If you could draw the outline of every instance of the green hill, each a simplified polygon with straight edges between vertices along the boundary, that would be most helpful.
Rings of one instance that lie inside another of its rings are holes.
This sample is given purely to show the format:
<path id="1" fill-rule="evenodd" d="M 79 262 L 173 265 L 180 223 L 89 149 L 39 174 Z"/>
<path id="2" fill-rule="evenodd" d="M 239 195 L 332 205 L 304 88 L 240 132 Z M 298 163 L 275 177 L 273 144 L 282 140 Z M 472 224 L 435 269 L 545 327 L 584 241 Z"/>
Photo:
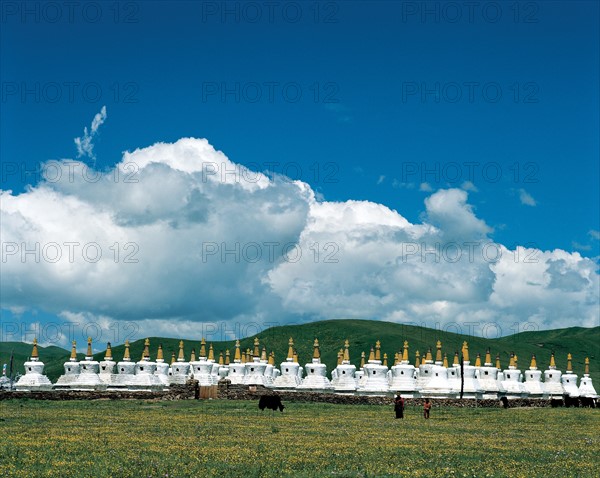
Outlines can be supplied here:
<path id="1" fill-rule="evenodd" d="M 388 365 L 392 365 L 395 351 L 401 350 L 404 340 L 409 340 L 409 359 L 414 364 L 415 351 L 419 350 L 423 354 L 429 347 L 435 353 L 436 340 L 442 340 L 442 351 L 447 354 L 451 364 L 455 350 L 460 350 L 463 341 L 468 341 L 472 365 L 478 352 L 483 356 L 489 346 L 493 359 L 499 353 L 503 369 L 507 367 L 510 353 L 515 352 L 519 358 L 519 369 L 528 369 L 532 354 L 536 355 L 539 369 L 546 370 L 551 352 L 555 352 L 557 366 L 560 370 L 565 371 L 567 353 L 573 353 L 573 371 L 580 376 L 584 373 L 584 358 L 589 355 L 591 362 L 591 375 L 596 387 L 600 386 L 600 327 L 590 328 L 575 327 L 548 331 L 525 332 L 496 339 L 489 339 L 446 332 L 420 327 L 379 321 L 357 320 L 329 320 L 300 325 L 280 326 L 267 329 L 257 336 L 268 351 L 274 350 L 277 365 L 283 361 L 287 354 L 289 337 L 293 337 L 299 356 L 299 362 L 303 365 L 311 360 L 313 349 L 312 345 L 315 337 L 319 339 L 322 361 L 327 364 L 329 372 L 333 369 L 337 361 L 337 353 L 347 338 L 350 343 L 350 352 L 352 363 L 359 364 L 362 350 L 367 353 L 377 340 L 381 340 L 381 353 L 388 353 Z M 62 372 L 62 364 L 70 357 L 70 352 L 57 347 L 40 348 L 40 357 L 46 364 L 47 375 L 54 382 Z M 22 371 L 22 365 L 32 349 L 30 344 L 4 342 L 0 344 L 0 363 L 8 362 L 11 348 L 15 350 L 15 370 Z M 171 354 L 178 351 L 179 339 L 150 337 L 152 359 L 156 356 L 158 344 L 162 344 L 166 361 L 170 361 Z M 220 351 L 230 350 L 232 361 L 235 341 L 213 341 L 216 359 Z M 133 360 L 140 360 L 145 340 L 139 340 L 131 343 L 130 353 Z M 184 339 L 186 360 L 190 355 L 191 349 L 195 347 L 197 356 L 201 343 Z M 242 350 L 253 347 L 254 335 L 240 340 Z M 113 355 L 117 361 L 123 357 L 124 345 L 113 346 Z M 102 360 L 104 352 L 94 354 L 95 360 Z M 221 337 L 206 337 L 209 343 L 213 339 Z M 79 343 L 79 351 L 86 346 Z M 83 358 L 84 354 L 78 354 L 78 358 Z"/>

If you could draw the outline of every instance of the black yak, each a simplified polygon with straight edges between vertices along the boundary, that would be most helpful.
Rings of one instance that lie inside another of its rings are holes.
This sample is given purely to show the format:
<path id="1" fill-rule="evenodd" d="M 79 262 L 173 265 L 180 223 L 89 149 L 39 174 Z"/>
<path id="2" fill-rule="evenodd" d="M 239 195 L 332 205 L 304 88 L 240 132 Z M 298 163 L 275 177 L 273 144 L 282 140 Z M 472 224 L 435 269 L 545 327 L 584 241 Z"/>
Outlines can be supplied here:
<path id="1" fill-rule="evenodd" d="M 263 412 L 265 408 L 270 409 L 274 411 L 279 409 L 282 413 L 285 407 L 281 402 L 281 399 L 279 395 L 273 394 L 275 395 L 263 395 L 260 397 L 258 406 Z"/>

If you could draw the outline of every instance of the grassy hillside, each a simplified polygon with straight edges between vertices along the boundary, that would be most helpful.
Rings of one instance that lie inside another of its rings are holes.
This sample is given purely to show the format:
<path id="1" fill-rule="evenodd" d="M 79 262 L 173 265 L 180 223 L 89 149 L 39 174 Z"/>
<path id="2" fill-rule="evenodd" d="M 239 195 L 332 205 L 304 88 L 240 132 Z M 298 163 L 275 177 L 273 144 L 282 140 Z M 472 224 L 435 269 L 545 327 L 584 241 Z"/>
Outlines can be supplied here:
<path id="1" fill-rule="evenodd" d="M 499 352 L 502 368 L 507 367 L 510 353 L 514 351 L 519 357 L 519 366 L 521 370 L 528 368 L 532 354 L 536 354 L 539 369 L 547 369 L 551 352 L 554 351 L 558 368 L 565 371 L 567 352 L 573 353 L 574 373 L 582 376 L 585 356 L 589 356 L 591 360 L 591 375 L 596 386 L 600 388 L 600 327 L 588 329 L 576 327 L 549 331 L 525 332 L 497 339 L 474 337 L 420 327 L 378 321 L 356 320 L 331 320 L 306 324 L 274 327 L 266 330 L 258 336 L 262 346 L 274 351 L 277 365 L 284 360 L 287 354 L 289 336 L 293 337 L 299 356 L 299 361 L 303 365 L 311 360 L 313 339 L 318 337 L 321 348 L 322 361 L 327 364 L 329 372 L 335 366 L 338 352 L 347 337 L 350 342 L 350 355 L 353 363 L 359 364 L 361 351 L 368 352 L 377 339 L 381 341 L 381 351 L 388 354 L 388 364 L 392 366 L 394 353 L 402 348 L 403 340 L 409 340 L 409 360 L 414 363 L 415 351 L 426 352 L 430 346 L 434 354 L 436 340 L 442 340 L 443 352 L 447 353 L 451 364 L 455 350 L 460 350 L 463 341 L 468 341 L 472 365 L 478 352 L 483 356 L 488 346 L 491 350 L 493 359 Z M 40 348 L 40 356 L 45 363 L 48 376 L 53 382 L 62 372 L 62 363 L 68 359 L 70 352 L 56 347 Z M 6 363 L 12 346 L 15 350 L 15 363 L 19 371 L 31 350 L 31 345 L 17 343 L 0 343 L 0 363 Z M 152 359 L 155 355 L 159 342 L 163 345 L 165 360 L 170 361 L 171 353 L 178 352 L 179 339 L 150 337 Z M 234 341 L 213 341 L 216 359 L 219 352 L 229 349 L 233 361 Z M 144 339 L 132 342 L 130 351 L 133 360 L 139 360 L 142 354 Z M 194 346 L 197 356 L 200 348 L 199 341 L 188 341 L 184 339 L 186 359 Z M 254 335 L 241 340 L 242 350 L 253 347 Z M 124 345 L 113 347 L 113 355 L 118 361 L 123 357 Z M 94 355 L 97 360 L 103 359 L 104 351 Z M 80 343 L 78 349 L 85 350 L 85 343 Z"/>

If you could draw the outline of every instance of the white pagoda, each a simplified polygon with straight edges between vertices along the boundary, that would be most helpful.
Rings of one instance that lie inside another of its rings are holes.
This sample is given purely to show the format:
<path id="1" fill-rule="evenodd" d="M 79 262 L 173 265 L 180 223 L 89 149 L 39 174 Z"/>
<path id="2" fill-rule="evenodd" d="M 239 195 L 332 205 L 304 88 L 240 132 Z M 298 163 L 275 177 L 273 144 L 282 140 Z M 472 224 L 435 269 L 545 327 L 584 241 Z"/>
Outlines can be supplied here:
<path id="1" fill-rule="evenodd" d="M 60 376 L 53 388 L 58 390 L 65 389 L 69 389 L 76 380 L 79 374 L 80 365 L 77 359 L 76 345 L 76 341 L 72 341 L 72 348 L 70 357 L 68 361 L 64 363 L 64 374 Z"/>
<path id="2" fill-rule="evenodd" d="M 598 395 L 592 383 L 592 380 L 589 375 L 589 366 L 590 362 L 589 357 L 586 357 L 585 362 L 585 369 L 583 377 L 581 379 L 579 389 L 579 394 L 581 397 L 594 398 L 598 398 Z"/>
<path id="3" fill-rule="evenodd" d="M 288 354 L 286 360 L 280 364 L 281 375 L 275 378 L 273 382 L 273 388 L 280 390 L 295 390 L 301 382 L 301 377 L 302 373 L 301 368 L 297 360 L 297 355 L 294 350 L 294 343 L 292 338 L 290 337 L 288 344 Z"/>
<path id="4" fill-rule="evenodd" d="M 39 358 L 37 339 L 34 337 L 32 352 L 30 358 L 30 360 L 24 363 L 25 375 L 22 375 L 16 384 L 15 387 L 17 391 L 47 391 L 52 390 L 52 384 L 48 378 L 43 374 L 44 370 L 44 363 Z"/>
<path id="5" fill-rule="evenodd" d="M 375 347 L 375 352 L 372 347 L 371 349 L 368 362 L 363 366 L 364 374 L 364 383 L 359 385 L 358 392 L 361 394 L 370 394 L 375 395 L 386 394 L 389 390 L 389 386 L 387 374 L 388 372 L 388 368 L 386 364 L 382 364 L 380 348 L 381 348 L 379 339 Z"/>
<path id="6" fill-rule="evenodd" d="M 504 390 L 504 396 L 509 399 L 526 398 L 527 396 L 527 392 L 523 383 L 522 382 L 522 374 L 518 367 L 518 357 L 513 353 L 511 353 L 508 369 L 505 369 L 503 373 L 504 377 L 502 384 Z"/>
<path id="7" fill-rule="evenodd" d="M 79 363 L 80 367 L 78 376 L 71 387 L 71 389 L 80 390 L 101 390 L 106 389 L 106 385 L 100 378 L 99 373 L 100 369 L 99 362 L 93 359 L 92 345 L 92 341 L 91 337 L 88 337 L 87 342 L 87 351 L 85 359 Z"/>
<path id="8" fill-rule="evenodd" d="M 542 372 L 537 368 L 537 364 L 535 354 L 532 357 L 529 370 L 526 370 L 524 374 L 525 378 L 524 387 L 528 394 L 530 398 L 542 398 L 546 395 L 545 390 L 544 384 L 541 380 Z"/>
<path id="9" fill-rule="evenodd" d="M 441 341 L 438 340 L 436 344 L 436 357 L 435 362 L 430 369 L 431 377 L 424 388 L 420 390 L 420 395 L 424 397 L 433 398 L 455 398 L 456 394 L 448 380 L 448 366 L 447 357 L 442 360 Z"/>
<path id="10" fill-rule="evenodd" d="M 169 378 L 168 374 L 169 368 L 169 364 L 166 363 L 164 359 L 164 354 L 162 344 L 159 344 L 157 353 L 156 364 L 156 369 L 155 374 L 158 378 L 162 385 L 164 389 L 169 387 Z"/>
<path id="11" fill-rule="evenodd" d="M 117 374 L 113 375 L 109 389 L 114 390 L 127 390 L 134 386 L 135 382 L 135 370 L 136 366 L 135 362 L 131 361 L 130 352 L 130 344 L 128 340 L 126 340 L 124 346 L 125 348 L 123 357 L 121 361 L 117 363 Z"/>
<path id="12" fill-rule="evenodd" d="M 489 347 L 486 352 L 484 365 L 481 367 L 479 354 L 478 354 L 475 366 L 476 367 L 478 380 L 483 392 L 482 399 L 497 399 L 501 390 L 498 381 L 498 368 L 493 365 Z"/>
<path id="13" fill-rule="evenodd" d="M 156 374 L 157 366 L 156 362 L 151 361 L 149 349 L 150 343 L 149 339 L 145 338 L 144 347 L 141 360 L 136 363 L 135 370 L 135 378 L 132 387 L 137 390 L 150 391 L 158 391 L 164 389 L 164 385 L 160 379 Z"/>
<path id="14" fill-rule="evenodd" d="M 112 354 L 111 342 L 108 342 L 104 358 L 104 360 L 99 363 L 99 377 L 103 384 L 107 385 L 111 385 L 116 368 L 116 363 L 113 359 Z"/>
<path id="15" fill-rule="evenodd" d="M 353 393 L 356 389 L 355 372 L 356 374 L 356 366 L 351 364 L 349 353 L 349 341 L 345 339 L 344 350 L 341 355 L 339 363 L 332 373 L 332 385 L 336 393 Z"/>
<path id="16" fill-rule="evenodd" d="M 462 398 L 476 398 L 481 399 L 483 394 L 483 390 L 478 380 L 475 375 L 477 367 L 470 365 L 468 343 L 464 340 L 462 348 L 462 357 L 463 361 L 462 372 L 463 376 L 462 379 L 463 393 Z M 459 365 L 459 371 L 461 370 Z M 460 391 L 459 396 L 460 398 Z"/>
<path id="17" fill-rule="evenodd" d="M 391 392 L 399 393 L 408 398 L 412 398 L 418 396 L 418 392 L 416 386 L 416 371 L 414 366 L 410 365 L 408 353 L 409 346 L 408 341 L 404 341 L 403 350 L 402 355 L 398 354 L 397 358 L 391 369 L 391 379 L 389 388 Z"/>
<path id="18" fill-rule="evenodd" d="M 190 361 L 191 373 L 193 373 L 194 379 L 198 381 L 200 386 L 210 386 L 215 385 L 218 381 L 218 371 L 216 376 L 213 373 L 213 367 L 215 363 L 214 356 L 214 352 L 211 344 L 208 355 L 206 351 L 206 340 L 202 337 L 200 347 L 199 360 L 195 360 L 195 354 Z"/>
<path id="19" fill-rule="evenodd" d="M 265 372 L 268 365 L 268 360 L 266 355 L 266 351 L 263 347 L 262 355 L 260 351 L 260 343 L 257 336 L 254 340 L 254 349 L 250 360 L 245 365 L 245 375 L 243 380 L 243 384 L 248 385 L 261 385 L 266 386 L 270 384 L 265 375 Z"/>
<path id="20" fill-rule="evenodd" d="M 190 372 L 190 363 L 185 360 L 184 349 L 184 344 L 183 340 L 180 340 L 179 345 L 179 351 L 177 359 L 175 362 L 171 364 L 171 369 L 170 384 L 185 384 L 189 378 Z"/>
<path id="21" fill-rule="evenodd" d="M 305 366 L 306 377 L 303 379 L 302 383 L 297 386 L 297 390 L 319 392 L 330 392 L 334 390 L 333 386 L 327 378 L 326 364 L 321 363 L 319 343 L 316 337 L 313 344 L 313 355 L 311 363 L 307 363 Z"/>
<path id="22" fill-rule="evenodd" d="M 554 353 L 551 354 L 550 363 L 548 369 L 544 373 L 544 384 L 546 396 L 549 398 L 562 398 L 564 391 L 561 382 L 562 372 L 556 368 L 555 358 Z"/>
<path id="23" fill-rule="evenodd" d="M 579 390 L 577 386 L 577 375 L 573 373 L 572 368 L 572 357 L 570 352 L 567 357 L 567 368 L 565 374 L 563 374 L 561 378 L 561 382 L 563 387 L 564 393 L 572 397 L 579 397 Z"/>
<path id="24" fill-rule="evenodd" d="M 427 384 L 432 377 L 432 370 L 434 363 L 431 348 L 429 348 L 426 354 L 422 358 L 420 364 L 416 365 L 418 369 L 416 385 L 417 389 L 420 391 L 427 388 Z"/>
<path id="25" fill-rule="evenodd" d="M 234 361 L 229 365 L 229 369 L 227 379 L 230 380 L 231 384 L 242 384 L 245 374 L 245 365 L 242 361 L 242 357 L 240 349 L 240 343 L 237 339 L 235 345 Z"/>

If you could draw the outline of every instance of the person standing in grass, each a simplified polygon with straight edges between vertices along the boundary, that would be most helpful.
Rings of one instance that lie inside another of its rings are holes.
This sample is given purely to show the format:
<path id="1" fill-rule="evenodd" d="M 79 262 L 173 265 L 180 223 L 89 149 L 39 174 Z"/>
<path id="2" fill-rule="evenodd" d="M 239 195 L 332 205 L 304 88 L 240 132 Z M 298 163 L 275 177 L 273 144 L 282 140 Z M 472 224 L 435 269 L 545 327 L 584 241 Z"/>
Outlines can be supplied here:
<path id="1" fill-rule="evenodd" d="M 403 419 L 404 404 L 404 400 L 401 396 L 399 392 L 395 399 L 395 407 L 394 407 L 396 415 L 396 419 Z"/>
<path id="2" fill-rule="evenodd" d="M 425 419 L 429 419 L 430 415 L 430 412 L 431 404 L 428 398 L 426 398 L 425 401 L 423 409 L 424 413 L 424 417 Z"/>

